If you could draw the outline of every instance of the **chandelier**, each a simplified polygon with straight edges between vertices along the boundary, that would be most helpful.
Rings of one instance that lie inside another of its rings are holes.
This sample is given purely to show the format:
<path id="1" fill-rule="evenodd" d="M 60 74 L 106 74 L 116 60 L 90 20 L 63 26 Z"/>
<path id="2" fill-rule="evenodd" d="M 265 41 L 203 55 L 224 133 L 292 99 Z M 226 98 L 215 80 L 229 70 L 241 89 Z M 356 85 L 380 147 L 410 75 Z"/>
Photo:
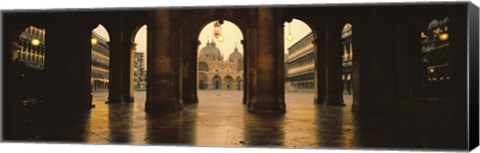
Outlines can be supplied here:
<path id="1" fill-rule="evenodd" d="M 294 38 L 292 34 L 291 33 L 291 23 L 289 22 L 288 24 L 289 32 L 286 38 L 288 41 L 292 41 Z"/>
<path id="2" fill-rule="evenodd" d="M 220 42 L 223 42 L 224 40 L 224 38 L 221 32 L 221 25 L 220 20 L 216 20 L 214 24 L 214 35 L 216 39 Z"/>

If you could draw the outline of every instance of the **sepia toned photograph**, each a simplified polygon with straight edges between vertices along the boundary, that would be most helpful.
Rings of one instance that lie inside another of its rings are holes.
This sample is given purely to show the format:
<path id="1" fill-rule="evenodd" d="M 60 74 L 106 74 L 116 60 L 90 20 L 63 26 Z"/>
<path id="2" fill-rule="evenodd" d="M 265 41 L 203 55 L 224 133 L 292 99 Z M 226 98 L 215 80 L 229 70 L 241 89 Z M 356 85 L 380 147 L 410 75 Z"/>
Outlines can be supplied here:
<path id="1" fill-rule="evenodd" d="M 478 57 L 479 15 L 478 6 L 468 1 L 456 2 L 378 3 L 223 6 L 116 8 L 21 10 L 1 10 L 2 82 L 2 142 L 21 143 L 104 145 L 161 146 L 248 148 L 381 150 L 468 151 L 478 146 L 479 117 L 478 86 Z"/>

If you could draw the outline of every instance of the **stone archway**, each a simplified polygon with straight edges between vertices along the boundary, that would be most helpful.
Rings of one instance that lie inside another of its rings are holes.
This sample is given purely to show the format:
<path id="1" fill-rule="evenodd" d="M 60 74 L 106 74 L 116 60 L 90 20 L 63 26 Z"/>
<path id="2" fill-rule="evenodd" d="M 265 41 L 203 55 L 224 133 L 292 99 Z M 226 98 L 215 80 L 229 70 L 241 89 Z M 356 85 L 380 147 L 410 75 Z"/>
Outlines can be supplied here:
<path id="1" fill-rule="evenodd" d="M 274 8 L 254 8 L 250 9 L 211 9 L 183 11 L 163 9 L 156 10 L 151 14 L 153 25 L 153 31 L 152 36 L 155 42 L 173 42 L 162 45 L 153 45 L 153 49 L 155 53 L 154 59 L 172 59 L 165 61 L 158 61 L 153 64 L 156 76 L 152 81 L 153 89 L 162 94 L 156 94 L 153 98 L 146 101 L 151 103 L 146 105 L 147 110 L 152 110 L 149 108 L 166 108 L 175 110 L 179 110 L 183 105 L 182 100 L 196 98 L 197 75 L 192 75 L 184 76 L 184 69 L 188 62 L 188 74 L 196 74 L 198 55 L 193 51 L 197 51 L 200 44 L 197 38 L 193 38 L 190 36 L 196 36 L 205 25 L 211 21 L 220 20 L 227 20 L 231 19 L 234 23 L 238 23 L 242 33 L 246 38 L 240 43 L 245 46 L 245 73 L 242 80 L 246 81 L 244 90 L 244 94 L 247 110 L 250 112 L 263 113 L 285 113 L 285 104 L 283 96 L 284 75 L 281 66 L 284 62 L 283 56 L 278 51 L 283 44 L 282 40 L 283 36 L 282 32 L 283 16 L 281 11 L 278 11 Z M 182 17 L 184 20 L 176 20 L 171 16 Z M 171 86 L 175 89 L 161 89 L 165 86 Z M 225 83 L 217 80 L 217 87 Z M 185 90 L 182 90 L 180 86 L 183 86 Z M 174 27 L 170 25 L 180 25 Z M 180 41 L 170 41 L 172 40 L 182 40 Z M 180 90 L 176 90 L 178 86 Z"/>
<path id="2" fill-rule="evenodd" d="M 200 90 L 204 90 L 209 89 L 208 78 L 208 76 L 204 73 L 200 72 L 199 75 L 199 88 Z"/>
<path id="3" fill-rule="evenodd" d="M 307 20 L 301 17 L 299 18 L 291 18 L 291 21 L 286 20 L 284 30 L 284 48 L 286 61 L 284 66 L 286 71 L 285 82 L 285 95 L 287 98 L 300 92 L 309 94 L 302 94 L 307 99 L 312 99 L 315 103 L 319 103 L 323 100 L 322 95 L 323 90 L 322 87 L 326 85 L 321 79 L 325 77 L 319 73 L 320 63 L 317 45 L 317 34 L 314 26 Z"/>
<path id="4" fill-rule="evenodd" d="M 228 90 L 232 90 L 233 88 L 233 78 L 229 75 L 228 75 L 224 77 L 225 87 L 224 89 Z"/>
<path id="5" fill-rule="evenodd" d="M 200 19 L 192 25 L 191 35 L 185 36 L 188 37 L 198 35 L 195 45 L 196 50 L 196 54 L 188 53 L 184 56 L 189 58 L 183 61 L 191 63 L 195 60 L 195 68 L 196 77 L 202 77 L 197 74 L 204 72 L 212 80 L 209 80 L 209 89 L 236 90 L 237 84 L 234 77 L 240 74 L 243 75 L 245 66 L 243 60 L 246 47 L 242 42 L 243 42 L 245 34 L 243 23 L 236 24 L 239 22 L 243 22 L 237 19 L 229 18 L 224 19 L 221 17 L 209 17 L 206 14 L 207 18 L 202 18 Z M 214 32 L 213 28 L 215 23 L 224 22 L 220 25 L 224 33 L 221 34 L 225 36 L 225 41 L 220 41 L 218 38 L 213 36 Z M 184 84 L 184 90 L 188 94 L 194 91 L 187 91 L 191 88 L 188 84 Z M 242 92 L 235 92 L 235 97 L 242 97 Z M 202 78 L 197 79 L 197 85 L 201 86 Z M 208 92 L 200 92 L 196 91 L 196 96 L 203 94 Z M 221 79 L 215 79 L 214 75 L 218 75 Z M 191 78 L 183 80 L 188 83 Z M 197 56 L 195 58 L 191 57 L 193 55 Z M 235 60 L 237 62 L 231 62 Z M 201 87 L 196 89 L 202 89 Z"/>
<path id="6" fill-rule="evenodd" d="M 199 56 L 198 52 L 193 54 L 191 51 L 197 51 L 206 45 L 206 41 L 207 37 L 203 37 L 195 38 L 190 36 L 199 36 L 203 29 L 207 25 L 212 21 L 229 22 L 233 23 L 240 31 L 243 38 L 237 42 L 238 45 L 243 47 L 243 53 L 240 48 L 239 51 L 244 55 L 245 59 L 247 56 L 248 45 L 245 39 L 247 35 L 247 30 L 249 26 L 248 15 L 249 9 L 209 9 L 205 10 L 195 10 L 189 11 L 185 14 L 181 13 L 181 14 L 187 23 L 188 28 L 184 30 L 185 36 L 183 36 L 185 42 L 190 45 L 186 45 L 182 48 L 191 48 L 183 51 L 184 55 L 184 62 L 195 64 L 188 70 L 190 74 L 197 74 L 199 66 L 198 63 Z M 194 82 L 198 85 L 197 78 L 189 78 L 184 80 L 184 82 L 189 82 L 183 84 L 184 92 L 187 96 L 183 99 L 195 99 L 198 103 L 198 94 L 197 87 L 193 87 L 190 82 Z M 247 89 L 243 90 L 243 97 L 242 102 L 245 103 L 247 99 Z M 244 68 L 242 70 L 246 70 L 247 64 L 248 61 L 244 61 L 241 66 Z M 244 71 L 242 76 L 247 76 L 246 71 Z M 213 70 L 212 65 L 209 65 L 209 69 Z M 209 37 L 210 38 L 214 37 L 212 32 Z M 229 58 L 228 53 L 224 57 Z M 230 37 L 226 37 L 226 39 L 231 39 Z M 243 80 L 245 85 L 246 86 L 245 80 Z M 233 46 L 236 43 L 232 43 Z M 198 77 L 198 75 L 194 76 Z"/>
<path id="7" fill-rule="evenodd" d="M 212 78 L 213 89 L 217 90 L 222 89 L 222 80 L 220 76 L 216 75 Z"/>
<path id="8" fill-rule="evenodd" d="M 109 87 L 103 86 L 103 82 L 108 82 L 109 78 L 110 78 L 109 73 L 109 69 L 110 55 L 109 57 L 110 52 L 108 43 L 110 38 L 108 30 L 100 23 L 97 27 L 92 30 L 91 45 L 91 55 L 92 59 L 91 64 L 92 68 L 90 74 L 93 81 L 91 87 L 92 88 L 91 93 L 97 92 L 99 91 L 108 90 Z M 106 99 L 102 100 L 106 102 Z"/>

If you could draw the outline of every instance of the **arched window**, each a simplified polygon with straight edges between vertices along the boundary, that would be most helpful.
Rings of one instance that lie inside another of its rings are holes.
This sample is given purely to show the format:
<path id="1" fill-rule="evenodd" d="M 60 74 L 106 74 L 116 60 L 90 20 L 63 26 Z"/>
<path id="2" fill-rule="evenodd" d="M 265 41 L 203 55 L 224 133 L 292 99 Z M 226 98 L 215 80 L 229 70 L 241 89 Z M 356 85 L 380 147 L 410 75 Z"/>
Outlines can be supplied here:
<path id="1" fill-rule="evenodd" d="M 202 71 L 209 71 L 209 67 L 207 63 L 203 61 L 200 61 L 199 64 L 199 70 Z"/>
<path id="2" fill-rule="evenodd" d="M 208 89 L 208 76 L 204 73 L 199 73 L 199 89 L 204 90 L 204 89 Z"/>
<path id="3" fill-rule="evenodd" d="M 213 77 L 214 89 L 221 89 L 222 85 L 222 82 L 220 76 L 217 75 Z"/>
<path id="4" fill-rule="evenodd" d="M 233 78 L 230 76 L 226 76 L 225 79 L 226 85 L 226 89 L 231 90 L 233 85 Z"/>

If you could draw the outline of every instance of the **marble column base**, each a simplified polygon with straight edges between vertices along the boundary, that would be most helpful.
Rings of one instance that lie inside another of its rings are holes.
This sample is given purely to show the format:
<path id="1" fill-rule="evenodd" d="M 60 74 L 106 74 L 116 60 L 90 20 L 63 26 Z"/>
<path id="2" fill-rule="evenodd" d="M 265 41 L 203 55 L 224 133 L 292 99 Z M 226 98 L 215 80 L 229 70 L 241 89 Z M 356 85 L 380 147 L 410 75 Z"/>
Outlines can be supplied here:
<path id="1" fill-rule="evenodd" d="M 323 102 L 327 104 L 325 105 L 334 106 L 345 106 L 343 99 L 340 97 L 326 97 L 326 100 Z"/>
<path id="2" fill-rule="evenodd" d="M 261 100 L 263 101 L 257 100 L 249 100 L 249 103 L 247 104 L 248 110 L 248 112 L 253 113 L 259 113 L 278 114 L 282 114 L 286 113 L 285 103 L 272 100 L 266 101 L 268 100 Z"/>
<path id="3" fill-rule="evenodd" d="M 198 103 L 199 99 L 198 101 L 198 97 L 194 96 L 187 96 L 183 98 L 183 102 L 186 104 L 191 104 Z"/>
<path id="4" fill-rule="evenodd" d="M 134 102 L 134 97 L 128 96 L 120 96 L 118 97 L 109 97 L 109 100 L 104 103 L 110 104 L 113 103 L 129 103 Z"/>
<path id="5" fill-rule="evenodd" d="M 160 113 L 165 113 L 178 111 L 182 109 L 182 101 L 178 102 L 179 101 L 147 101 L 145 105 L 145 111 L 148 113 L 153 113 L 151 114 Z"/>
<path id="6" fill-rule="evenodd" d="M 322 104 L 325 102 L 322 100 L 317 99 L 319 98 L 314 98 L 314 101 L 312 101 L 316 104 Z"/>

